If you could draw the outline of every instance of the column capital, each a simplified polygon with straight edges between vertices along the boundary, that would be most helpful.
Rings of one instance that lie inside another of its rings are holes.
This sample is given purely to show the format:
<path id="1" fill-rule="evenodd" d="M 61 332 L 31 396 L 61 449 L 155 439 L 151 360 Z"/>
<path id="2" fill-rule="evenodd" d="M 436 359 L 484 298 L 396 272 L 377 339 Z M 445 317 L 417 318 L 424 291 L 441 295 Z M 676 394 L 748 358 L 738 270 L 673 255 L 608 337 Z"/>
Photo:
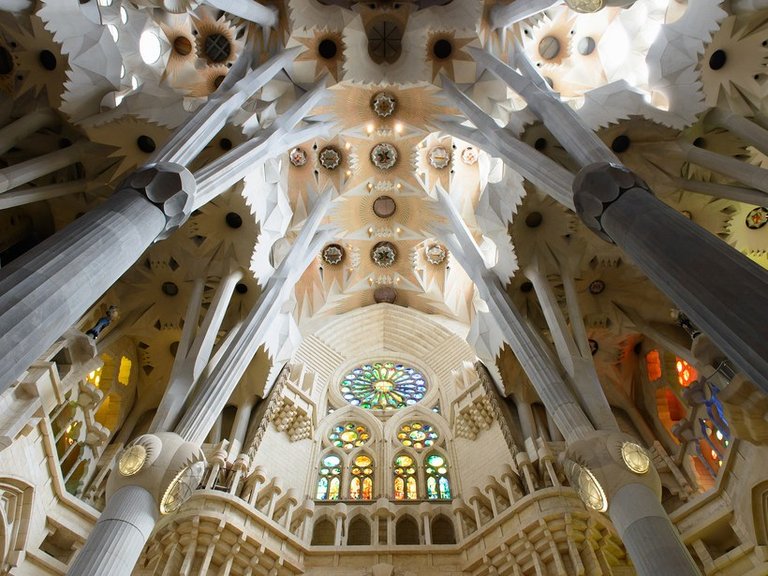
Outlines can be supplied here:
<path id="1" fill-rule="evenodd" d="M 182 225 L 187 220 L 193 209 L 193 202 L 196 190 L 196 181 L 194 175 L 184 166 L 170 162 L 161 162 L 142 167 L 127 177 L 120 186 L 120 190 L 131 190 L 136 191 L 161 210 L 166 218 L 166 226 L 156 239 L 165 239 Z"/>
<path id="2" fill-rule="evenodd" d="M 634 437 L 621 432 L 596 431 L 589 437 L 570 443 L 566 452 L 566 464 L 565 468 L 571 484 L 588 507 L 601 512 L 609 512 L 614 496 L 624 487 L 631 484 L 640 484 L 651 490 L 661 500 L 661 484 L 659 476 L 652 464 L 650 456 Z"/>
<path id="3" fill-rule="evenodd" d="M 601 162 L 587 165 L 579 171 L 574 179 L 572 186 L 576 211 L 586 226 L 606 241 L 614 243 L 602 227 L 601 219 L 606 209 L 630 190 L 637 189 L 652 193 L 647 184 L 637 175 L 624 166 L 605 162 Z"/>

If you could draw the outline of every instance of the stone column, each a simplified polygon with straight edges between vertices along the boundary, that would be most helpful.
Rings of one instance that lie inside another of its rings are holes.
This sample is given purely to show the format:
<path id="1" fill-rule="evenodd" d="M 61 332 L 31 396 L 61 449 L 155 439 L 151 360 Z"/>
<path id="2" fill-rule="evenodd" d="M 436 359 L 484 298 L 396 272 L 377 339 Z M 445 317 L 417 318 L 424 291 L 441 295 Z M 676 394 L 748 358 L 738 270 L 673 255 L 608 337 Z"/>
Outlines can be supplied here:
<path id="1" fill-rule="evenodd" d="M 83 548 L 78 554 L 67 573 L 71 576 L 129 576 L 152 531 L 159 515 L 156 502 L 151 494 L 142 487 L 129 485 L 123 487 L 112 495 Z"/>
<path id="2" fill-rule="evenodd" d="M 67 576 L 130 576 L 161 512 L 160 504 L 172 482 L 183 471 L 205 460 L 198 446 L 185 442 L 175 434 L 162 433 L 158 435 L 142 435 L 130 444 L 138 450 L 136 458 L 123 460 L 124 452 L 118 460 L 119 464 L 109 478 L 107 488 L 107 504 L 83 548 L 78 554 L 67 572 Z M 191 482 L 200 481 L 193 473 L 190 477 Z"/>
<path id="3" fill-rule="evenodd" d="M 271 27 L 276 25 L 278 21 L 278 14 L 276 9 L 271 6 L 266 6 L 254 0 L 205 0 L 205 3 L 213 7 L 265 27 Z"/>
<path id="4" fill-rule="evenodd" d="M 618 430 L 618 426 L 609 405 L 589 351 L 585 355 L 569 332 L 566 321 L 558 304 L 549 281 L 539 266 L 538 257 L 534 262 L 524 270 L 525 275 L 532 282 L 551 334 L 561 363 L 568 375 L 581 401 L 581 405 L 589 416 L 596 428 Z M 582 314 L 577 311 L 577 315 L 570 314 L 571 326 L 580 324 L 583 332 Z M 551 440 L 556 441 L 556 435 L 550 431 Z M 568 302 L 573 306 L 578 307 L 577 302 Z"/>
<path id="5" fill-rule="evenodd" d="M 768 309 L 768 272 L 752 261 L 653 196 L 645 183 L 624 167 L 600 163 L 581 170 L 574 183 L 575 201 L 578 213 L 587 226 L 604 238 L 617 244 L 654 283 L 675 302 L 756 385 L 768 393 L 768 326 L 763 312 Z"/>
<path id="6" fill-rule="evenodd" d="M 240 403 L 237 408 L 230 436 L 229 457 L 233 458 L 238 455 L 244 444 L 249 423 L 253 408 L 255 404 L 255 398 L 251 398 Z"/>
<path id="7" fill-rule="evenodd" d="M 124 188 L 99 206 L 0 270 L 0 333 L 0 392 L 6 388 L 61 334 L 71 326 L 135 261 L 158 236 L 181 223 L 186 204 L 194 190 L 194 180 L 187 170 L 179 165 L 167 164 L 139 171 L 129 178 Z"/>
<path id="8" fill-rule="evenodd" d="M 57 113 L 51 109 L 40 109 L 32 112 L 16 120 L 0 129 L 0 154 L 3 154 L 15 146 L 24 139 L 44 127 L 55 125 L 59 121 Z M 2 3 L 0 3 L 0 9 L 2 9 Z"/>
<path id="9" fill-rule="evenodd" d="M 0 194 L 0 210 L 58 197 L 66 195 L 84 192 L 88 185 L 87 180 L 77 180 L 68 182 L 59 183 L 36 187 L 30 187 L 7 192 Z"/>
<path id="10" fill-rule="evenodd" d="M 764 154 L 768 154 L 768 130 L 744 117 L 731 111 L 719 108 L 714 108 L 705 116 L 705 121 L 724 128 L 737 135 Z"/>
<path id="11" fill-rule="evenodd" d="M 331 202 L 331 194 L 326 194 L 316 202 L 302 228 L 300 234 L 274 274 L 268 281 L 263 292 L 236 335 L 232 343 L 204 381 L 200 385 L 176 428 L 176 432 L 184 438 L 195 443 L 201 443 L 228 401 L 269 329 L 271 323 L 276 317 L 289 292 L 325 239 L 325 232 L 315 239 L 315 234 Z"/>
<path id="12" fill-rule="evenodd" d="M 569 445 L 566 454 L 566 470 L 572 485 L 578 492 L 587 507 L 608 514 L 625 546 L 639 576 L 700 576 L 700 572 L 660 503 L 661 481 L 647 454 L 632 437 L 622 433 L 596 432 L 594 436 Z"/>
<path id="13" fill-rule="evenodd" d="M 560 4 L 561 0 L 516 0 L 508 4 L 497 4 L 492 6 L 490 10 L 489 20 L 492 28 L 504 28 Z"/>
<path id="14" fill-rule="evenodd" d="M 161 400 L 149 431 L 153 432 L 171 429 L 178 418 L 188 394 L 211 359 L 214 344 L 236 285 L 243 275 L 242 270 L 236 269 L 224 275 L 221 279 L 202 323 L 198 326 L 202 296 L 205 281 L 201 278 L 196 282 L 185 317 L 184 327 L 169 380 L 169 384 Z"/>
<path id="15" fill-rule="evenodd" d="M 86 141 L 79 141 L 65 148 L 39 156 L 35 158 L 12 165 L 6 168 L 0 169 L 0 193 L 4 193 L 16 187 L 75 163 L 81 159 L 90 143 Z"/>

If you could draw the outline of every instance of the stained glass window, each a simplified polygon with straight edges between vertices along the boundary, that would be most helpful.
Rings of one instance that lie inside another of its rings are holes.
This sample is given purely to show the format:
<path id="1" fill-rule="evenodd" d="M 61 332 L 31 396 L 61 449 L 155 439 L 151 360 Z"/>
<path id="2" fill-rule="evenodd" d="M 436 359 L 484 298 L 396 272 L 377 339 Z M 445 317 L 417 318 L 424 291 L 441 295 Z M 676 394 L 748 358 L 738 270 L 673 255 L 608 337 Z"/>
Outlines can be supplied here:
<path id="1" fill-rule="evenodd" d="M 365 426 L 350 422 L 343 425 L 334 426 L 329 433 L 328 437 L 332 444 L 347 451 L 365 444 L 370 439 L 370 434 L 368 430 Z"/>
<path id="2" fill-rule="evenodd" d="M 317 485 L 316 500 L 338 500 L 340 496 L 341 480 L 341 459 L 335 454 L 331 453 L 322 458 Z"/>
<path id="3" fill-rule="evenodd" d="M 353 461 L 353 465 L 351 471 L 352 475 L 352 479 L 350 483 L 350 498 L 356 500 L 371 500 L 373 497 L 373 461 L 371 457 L 365 454 L 359 454 Z"/>
<path id="4" fill-rule="evenodd" d="M 438 432 L 430 425 L 416 421 L 402 425 L 397 437 L 401 444 L 406 447 L 411 447 L 419 451 L 426 447 L 432 447 L 439 437 Z"/>
<path id="5" fill-rule="evenodd" d="M 403 454 L 396 456 L 394 462 L 394 498 L 397 500 L 414 500 L 418 499 L 418 492 L 415 463 L 412 457 L 408 455 Z"/>
<path id="6" fill-rule="evenodd" d="M 697 379 L 698 375 L 695 369 L 684 360 L 678 357 L 676 359 L 676 369 L 678 376 L 678 383 L 683 387 L 688 387 L 693 381 Z"/>
<path id="7" fill-rule="evenodd" d="M 425 467 L 427 487 L 427 499 L 452 499 L 446 460 L 442 455 L 436 452 L 432 452 L 425 458 Z"/>
<path id="8" fill-rule="evenodd" d="M 379 410 L 392 410 L 415 404 L 423 398 L 426 393 L 427 385 L 422 374 L 410 367 L 392 362 L 378 362 L 370 364 L 366 364 L 353 369 L 346 375 L 341 384 L 341 392 L 343 396 L 349 403 L 366 409 Z"/>

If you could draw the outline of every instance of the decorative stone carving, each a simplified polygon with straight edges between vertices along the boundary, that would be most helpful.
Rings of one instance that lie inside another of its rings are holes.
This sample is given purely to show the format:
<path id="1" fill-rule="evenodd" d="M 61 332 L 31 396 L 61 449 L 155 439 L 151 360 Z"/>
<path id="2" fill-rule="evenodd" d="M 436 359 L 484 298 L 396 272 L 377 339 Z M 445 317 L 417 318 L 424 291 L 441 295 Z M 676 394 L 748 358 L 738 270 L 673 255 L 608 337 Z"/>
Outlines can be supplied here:
<path id="1" fill-rule="evenodd" d="M 326 147 L 321 150 L 318 157 L 321 165 L 328 170 L 335 170 L 341 164 L 341 155 L 334 147 Z"/>
<path id="2" fill-rule="evenodd" d="M 397 163 L 398 155 L 396 148 L 391 143 L 379 143 L 371 150 L 371 161 L 376 167 L 382 170 L 389 170 Z"/>
<path id="3" fill-rule="evenodd" d="M 450 164 L 451 156 L 449 151 L 444 146 L 437 146 L 430 151 L 428 157 L 429 164 L 434 168 L 441 170 L 446 168 Z"/>
<path id="4" fill-rule="evenodd" d="M 389 242 L 378 242 L 371 251 L 371 258 L 379 267 L 390 267 L 395 263 L 397 255 L 396 247 Z"/>
<path id="5" fill-rule="evenodd" d="M 371 99 L 371 105 L 375 113 L 380 117 L 385 118 L 392 115 L 395 111 L 397 102 L 394 96 L 387 92 L 379 92 Z"/>
<path id="6" fill-rule="evenodd" d="M 292 165 L 296 167 L 301 167 L 305 165 L 307 161 L 307 154 L 303 149 L 299 147 L 295 147 L 290 151 L 289 155 L 289 159 Z"/>
<path id="7" fill-rule="evenodd" d="M 178 164 L 167 162 L 161 162 L 140 169 L 127 177 L 120 189 L 133 190 L 143 195 L 152 203 L 159 207 L 166 216 L 166 228 L 157 239 L 165 239 L 181 226 L 187 219 L 191 213 L 196 187 L 196 182 L 192 173 L 185 167 Z"/>
<path id="8" fill-rule="evenodd" d="M 425 249 L 425 256 L 428 263 L 435 265 L 440 265 L 446 260 L 447 256 L 447 251 L 445 247 L 437 243 L 428 245 Z"/>
<path id="9" fill-rule="evenodd" d="M 473 165 L 477 163 L 479 156 L 478 151 L 474 148 L 470 146 L 466 148 L 462 151 L 461 157 L 463 162 L 468 165 Z"/>
<path id="10" fill-rule="evenodd" d="M 576 176 L 573 182 L 574 204 L 577 212 L 586 225 L 602 238 L 607 241 L 613 243 L 612 239 L 603 230 L 601 220 L 603 213 L 612 203 L 616 201 L 626 192 L 633 189 L 638 189 L 651 193 L 646 183 L 635 174 L 624 167 L 606 162 L 592 164 L 581 169 Z"/>
<path id="11" fill-rule="evenodd" d="M 345 253 L 343 247 L 338 244 L 329 244 L 323 249 L 322 254 L 322 258 L 324 262 L 330 265 L 337 265 L 341 263 L 344 257 Z"/>

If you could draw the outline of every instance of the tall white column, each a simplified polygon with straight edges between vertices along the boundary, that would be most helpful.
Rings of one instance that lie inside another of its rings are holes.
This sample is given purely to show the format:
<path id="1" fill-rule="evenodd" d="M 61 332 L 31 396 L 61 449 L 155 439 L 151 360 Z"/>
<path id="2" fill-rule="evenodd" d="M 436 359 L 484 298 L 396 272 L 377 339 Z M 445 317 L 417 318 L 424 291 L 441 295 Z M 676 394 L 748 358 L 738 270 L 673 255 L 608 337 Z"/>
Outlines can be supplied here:
<path id="1" fill-rule="evenodd" d="M 81 159 L 90 143 L 86 141 L 79 141 L 65 148 L 4 168 L 0 170 L 0 193 L 6 192 L 16 187 L 75 163 Z"/>
<path id="2" fill-rule="evenodd" d="M 561 364 L 569 376 L 574 388 L 577 392 L 582 406 L 597 429 L 618 430 L 618 425 L 609 405 L 595 368 L 590 350 L 582 351 L 570 333 L 564 316 L 556 300 L 549 281 L 539 267 L 540 264 L 537 259 L 523 271 L 533 285 L 556 348 Z M 583 332 L 583 320 L 576 301 L 569 304 L 576 307 L 576 315 L 570 314 L 571 326 L 580 324 Z"/>
<path id="3" fill-rule="evenodd" d="M 48 108 L 34 111 L 16 120 L 0 129 L 0 154 L 3 154 L 15 146 L 27 137 L 42 128 L 55 125 L 59 120 L 57 113 L 53 110 Z"/>
<path id="4" fill-rule="evenodd" d="M 214 296 L 206 313 L 202 324 L 198 327 L 198 321 L 203 290 L 205 282 L 200 278 L 196 283 L 185 318 L 184 328 L 169 379 L 169 384 L 161 400 L 149 430 L 151 432 L 168 430 L 173 427 L 182 409 L 187 396 L 209 362 L 217 336 L 236 285 L 243 275 L 242 271 L 238 269 L 230 272 L 221 279 Z"/>
<path id="5" fill-rule="evenodd" d="M 68 182 L 59 183 L 36 187 L 32 187 L 10 191 L 0 194 L 0 210 L 55 198 L 62 196 L 84 192 L 87 187 L 87 181 L 82 179 Z"/>
<path id="6" fill-rule="evenodd" d="M 757 385 L 768 393 L 768 329 L 763 311 L 768 310 L 768 271 L 653 196 L 645 184 L 626 168 L 607 164 L 596 164 L 581 171 L 574 182 L 575 204 L 583 221 L 598 234 L 621 247 L 639 268 L 690 317 L 741 370 Z"/>
<path id="7" fill-rule="evenodd" d="M 507 4 L 496 4 L 491 7 L 489 17 L 491 27 L 496 28 L 504 28 L 560 4 L 562 0 L 516 0 Z"/>
<path id="8" fill-rule="evenodd" d="M 153 530 L 159 514 L 155 500 L 147 490 L 138 486 L 125 486 L 112 495 L 82 550 L 78 554 L 67 572 L 67 576 L 129 576 L 132 572 L 145 544 Z"/>
<path id="9" fill-rule="evenodd" d="M 768 130 L 739 114 L 720 108 L 715 108 L 706 115 L 706 122 L 711 123 L 726 129 L 737 135 L 764 154 L 768 154 Z"/>
<path id="10" fill-rule="evenodd" d="M 243 323 L 229 347 L 207 377 L 200 384 L 175 430 L 183 438 L 194 443 L 202 442 L 239 382 L 270 327 L 270 323 L 277 315 L 288 294 L 327 236 L 323 233 L 316 239 L 315 234 L 331 202 L 331 196 L 329 192 L 316 202 L 292 247 L 268 282 L 253 309 Z"/>

